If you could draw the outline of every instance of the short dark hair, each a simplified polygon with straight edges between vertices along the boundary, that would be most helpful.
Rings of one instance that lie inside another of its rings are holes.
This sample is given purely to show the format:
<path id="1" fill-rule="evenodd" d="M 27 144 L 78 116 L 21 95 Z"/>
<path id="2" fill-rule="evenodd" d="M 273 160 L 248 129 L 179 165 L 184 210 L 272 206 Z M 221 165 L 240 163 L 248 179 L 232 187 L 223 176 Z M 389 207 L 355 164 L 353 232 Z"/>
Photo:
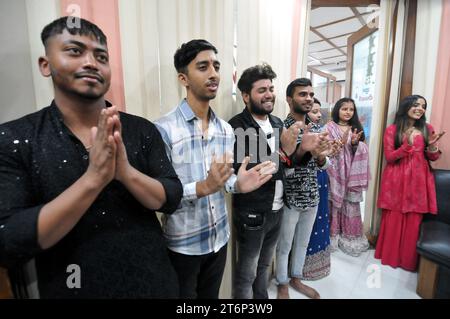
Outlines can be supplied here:
<path id="1" fill-rule="evenodd" d="M 262 64 L 251 67 L 244 70 L 237 84 L 240 91 L 250 94 L 251 88 L 252 90 L 253 83 L 259 80 L 265 79 L 274 80 L 277 76 L 269 64 L 264 63 Z"/>
<path id="2" fill-rule="evenodd" d="M 205 40 L 201 39 L 195 39 L 183 44 L 176 50 L 174 57 L 174 65 L 178 73 L 187 73 L 187 67 L 190 62 L 195 59 L 198 54 L 203 51 L 210 50 L 217 54 L 219 50 L 209 42 Z"/>
<path id="3" fill-rule="evenodd" d="M 315 96 L 314 98 L 314 102 L 312 103 L 316 104 L 319 104 L 321 107 L 321 103 Z"/>
<path id="4" fill-rule="evenodd" d="M 294 80 L 288 85 L 288 86 L 286 90 L 286 97 L 293 97 L 293 95 L 295 87 L 300 86 L 304 87 L 311 86 L 312 86 L 312 83 L 310 79 L 306 78 L 298 78 Z"/>
<path id="5" fill-rule="evenodd" d="M 49 24 L 44 27 L 41 33 L 41 39 L 44 46 L 46 48 L 48 39 L 58 34 L 62 34 L 64 30 L 67 30 L 70 34 L 75 35 L 75 34 L 79 35 L 88 36 L 93 35 L 102 45 L 107 45 L 107 38 L 100 28 L 98 26 L 91 22 L 82 18 L 71 16 L 65 16 L 55 20 Z M 75 20 L 75 23 L 71 21 Z"/>

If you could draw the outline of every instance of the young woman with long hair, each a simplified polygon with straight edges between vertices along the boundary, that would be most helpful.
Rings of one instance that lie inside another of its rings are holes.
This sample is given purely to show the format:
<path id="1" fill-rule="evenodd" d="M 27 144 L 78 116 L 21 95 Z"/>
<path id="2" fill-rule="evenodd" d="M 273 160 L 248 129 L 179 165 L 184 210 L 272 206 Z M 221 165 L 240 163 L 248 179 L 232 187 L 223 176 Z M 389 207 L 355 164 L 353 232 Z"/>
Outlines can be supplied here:
<path id="1" fill-rule="evenodd" d="M 369 164 L 368 147 L 365 141 L 364 131 L 359 120 L 354 100 L 350 98 L 343 98 L 337 101 L 332 111 L 332 120 L 326 126 L 330 139 L 340 139 L 343 144 L 342 150 L 335 156 L 331 158 L 331 165 L 327 170 L 330 180 L 330 192 L 329 196 L 331 217 L 331 229 L 330 233 L 332 250 L 339 248 L 345 253 L 354 256 L 358 256 L 369 248 L 369 244 L 363 232 L 360 204 L 363 200 L 363 191 L 367 190 L 369 179 Z"/>
<path id="2" fill-rule="evenodd" d="M 426 123 L 425 113 L 427 106 L 426 99 L 419 95 L 412 95 L 406 97 L 401 101 L 393 124 L 386 128 L 384 139 L 384 152 L 387 163 L 382 176 L 378 203 L 378 207 L 382 208 L 382 216 L 380 230 L 374 258 L 381 259 L 382 264 L 398 267 L 411 271 L 416 271 L 418 256 L 415 249 L 423 216 L 426 213 L 436 214 L 437 210 L 434 178 L 429 163 L 438 159 L 440 155 L 437 142 L 444 133 L 436 134 L 432 126 Z"/>

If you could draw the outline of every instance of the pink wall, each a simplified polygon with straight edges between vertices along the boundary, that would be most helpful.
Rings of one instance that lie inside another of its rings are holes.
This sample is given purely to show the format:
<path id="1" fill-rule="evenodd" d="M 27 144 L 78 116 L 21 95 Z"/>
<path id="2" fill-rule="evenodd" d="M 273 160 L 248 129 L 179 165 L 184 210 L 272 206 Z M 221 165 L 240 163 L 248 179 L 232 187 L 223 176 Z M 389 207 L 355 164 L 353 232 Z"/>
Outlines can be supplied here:
<path id="1" fill-rule="evenodd" d="M 433 164 L 433 167 L 450 170 L 450 83 L 450 1 L 442 1 L 443 9 L 441 23 L 439 46 L 438 52 L 436 73 L 433 102 L 430 121 L 437 132 L 445 130 L 447 133 L 443 136 L 439 142 L 439 147 L 442 152 L 441 158 Z"/>
<path id="2" fill-rule="evenodd" d="M 74 12 L 68 10 L 68 6 L 72 4 L 78 5 L 80 8 L 81 17 L 86 19 L 94 23 L 100 27 L 107 37 L 108 43 L 108 47 L 110 58 L 110 64 L 112 72 L 112 77 L 110 90 L 107 92 L 106 97 L 110 102 L 118 106 L 121 110 L 125 111 L 125 104 L 123 80 L 123 72 L 122 65 L 121 48 L 118 5 L 118 0 L 60 0 L 62 16 L 69 15 Z"/>

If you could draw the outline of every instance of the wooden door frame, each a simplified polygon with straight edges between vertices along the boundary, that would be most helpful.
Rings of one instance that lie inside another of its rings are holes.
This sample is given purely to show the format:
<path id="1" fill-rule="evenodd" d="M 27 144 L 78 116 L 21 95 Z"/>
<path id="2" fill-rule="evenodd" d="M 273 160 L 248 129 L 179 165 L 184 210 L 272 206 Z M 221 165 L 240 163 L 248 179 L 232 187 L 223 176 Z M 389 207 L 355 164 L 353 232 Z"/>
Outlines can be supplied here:
<path id="1" fill-rule="evenodd" d="M 406 38 L 409 40 L 405 42 L 404 58 L 402 62 L 402 75 L 400 87 L 400 100 L 406 96 L 412 94 L 412 85 L 414 69 L 414 60 L 415 38 L 416 27 L 417 5 L 417 0 L 407 0 L 407 5 Z M 320 7 L 366 7 L 372 5 L 380 5 L 380 0 L 311 0 L 311 10 Z M 347 92 L 348 88 L 351 88 L 351 83 L 348 83 L 348 78 L 346 78 L 346 95 L 349 96 Z M 351 64 L 347 59 L 347 66 Z M 392 70 L 388 71 L 392 73 Z"/>
<path id="2" fill-rule="evenodd" d="M 407 3 L 407 15 L 406 28 L 404 53 L 402 65 L 402 73 L 400 89 L 400 94 L 399 99 L 400 101 L 405 97 L 412 94 L 412 88 L 414 68 L 415 46 L 416 25 L 417 9 L 417 0 L 409 0 Z"/>

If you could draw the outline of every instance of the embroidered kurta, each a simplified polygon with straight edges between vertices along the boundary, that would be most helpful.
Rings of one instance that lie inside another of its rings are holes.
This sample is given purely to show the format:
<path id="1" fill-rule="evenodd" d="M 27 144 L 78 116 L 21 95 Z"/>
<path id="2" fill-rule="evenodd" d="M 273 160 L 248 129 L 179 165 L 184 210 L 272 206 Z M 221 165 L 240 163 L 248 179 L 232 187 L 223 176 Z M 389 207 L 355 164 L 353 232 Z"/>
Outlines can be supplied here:
<path id="1" fill-rule="evenodd" d="M 439 158 L 440 152 L 431 153 L 425 150 L 425 142 L 423 136 L 419 135 L 414 138 L 413 145 L 409 145 L 405 137 L 402 145 L 396 150 L 394 142 L 396 131 L 396 125 L 391 125 L 386 130 L 384 137 L 384 152 L 387 163 L 382 175 L 379 198 L 378 199 L 378 207 L 389 210 L 402 212 L 431 213 L 436 214 L 437 209 L 434 177 L 430 168 L 428 160 L 434 161 Z M 430 134 L 434 131 L 432 126 L 428 124 L 428 129 Z"/>
<path id="2" fill-rule="evenodd" d="M 431 171 L 428 160 L 435 160 L 439 158 L 440 152 L 431 153 L 425 150 L 425 141 L 423 136 L 419 135 L 414 138 L 411 146 L 405 137 L 401 146 L 395 150 L 395 143 L 396 125 L 391 125 L 386 130 L 384 137 L 384 152 L 387 162 L 382 177 L 378 205 L 383 211 L 375 255 L 375 258 L 380 259 L 382 264 L 394 267 L 401 267 L 410 271 L 416 270 L 418 258 L 416 246 L 424 212 L 435 214 L 437 210 L 434 177 Z M 433 132 L 432 126 L 428 125 L 429 134 Z"/>
<path id="3" fill-rule="evenodd" d="M 370 175 L 369 168 L 369 161 L 368 146 L 364 143 L 360 141 L 355 151 L 351 143 L 351 135 L 349 134 L 348 138 L 343 147 L 342 151 L 330 160 L 332 164 L 327 171 L 330 179 L 329 183 L 330 191 L 329 198 L 330 202 L 331 224 L 330 232 L 332 249 L 335 250 L 337 245 L 344 252 L 353 256 L 357 256 L 369 248 L 369 244 L 363 233 L 363 229 L 361 217 L 360 204 L 363 199 L 363 191 L 367 190 Z M 326 127 L 330 137 L 333 139 L 342 139 L 343 134 L 335 122 L 329 122 Z"/>

